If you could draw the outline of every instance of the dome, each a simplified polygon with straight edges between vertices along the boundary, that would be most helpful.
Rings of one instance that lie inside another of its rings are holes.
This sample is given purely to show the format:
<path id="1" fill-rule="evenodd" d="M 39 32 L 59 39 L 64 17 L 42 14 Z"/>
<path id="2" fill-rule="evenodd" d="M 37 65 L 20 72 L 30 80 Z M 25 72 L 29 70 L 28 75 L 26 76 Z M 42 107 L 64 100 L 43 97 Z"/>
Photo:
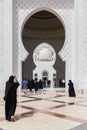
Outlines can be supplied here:
<path id="1" fill-rule="evenodd" d="M 45 60 L 49 60 L 48 61 L 52 59 L 52 54 L 51 50 L 47 49 L 49 48 L 45 48 L 41 50 L 40 49 L 39 55 L 39 59 L 43 61 Z"/>

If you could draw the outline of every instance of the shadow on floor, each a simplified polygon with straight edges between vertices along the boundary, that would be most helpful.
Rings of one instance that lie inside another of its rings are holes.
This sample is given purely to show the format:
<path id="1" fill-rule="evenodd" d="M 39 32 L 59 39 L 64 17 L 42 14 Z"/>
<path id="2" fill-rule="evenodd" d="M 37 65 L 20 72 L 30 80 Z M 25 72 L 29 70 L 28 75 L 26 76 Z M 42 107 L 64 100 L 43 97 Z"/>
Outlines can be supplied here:
<path id="1" fill-rule="evenodd" d="M 21 114 L 15 117 L 14 123 L 15 122 L 21 119 L 26 118 L 33 116 L 33 113 L 28 113 L 24 114 Z"/>
<path id="2" fill-rule="evenodd" d="M 69 130 L 87 130 L 87 123 L 83 123 L 83 124 L 77 126 Z"/>

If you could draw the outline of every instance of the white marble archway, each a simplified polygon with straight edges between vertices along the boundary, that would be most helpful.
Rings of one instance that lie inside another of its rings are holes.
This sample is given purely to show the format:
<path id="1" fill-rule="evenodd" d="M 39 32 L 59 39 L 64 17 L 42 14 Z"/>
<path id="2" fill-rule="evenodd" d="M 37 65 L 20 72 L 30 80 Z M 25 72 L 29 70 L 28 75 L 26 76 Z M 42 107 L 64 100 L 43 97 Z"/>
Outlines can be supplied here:
<path id="1" fill-rule="evenodd" d="M 42 43 L 38 45 L 35 49 L 33 53 L 33 60 L 36 66 L 33 71 L 33 79 L 35 79 L 34 75 L 37 73 L 38 74 L 37 79 L 39 80 L 44 78 L 45 77 L 48 78 L 46 79 L 51 81 L 51 85 L 53 88 L 53 74 L 56 74 L 56 71 L 53 66 L 55 64 L 56 60 L 56 53 L 53 47 L 49 44 L 45 42 L 46 43 Z M 46 75 L 44 76 L 43 73 L 46 72 Z"/>
<path id="2" fill-rule="evenodd" d="M 72 57 L 73 59 L 73 54 L 72 37 L 73 37 L 72 30 L 73 8 L 73 0 L 67 2 L 66 0 L 66 3 L 62 2 L 59 3 L 57 0 L 56 4 L 52 0 L 52 3 L 48 3 L 51 1 L 45 1 L 45 3 L 39 0 L 40 1 L 36 4 L 31 0 L 32 7 L 30 7 L 30 3 L 25 0 L 25 2 L 21 2 L 21 0 L 17 1 L 17 0 L 14 2 L 15 8 L 15 19 L 16 17 L 14 24 L 15 28 L 14 29 L 15 34 L 14 39 L 14 63 L 13 67 L 14 69 L 14 73 L 17 73 L 18 76 L 20 81 L 21 81 L 22 73 L 22 62 L 27 58 L 28 54 L 28 53 L 25 49 L 22 42 L 22 31 L 25 24 L 28 19 L 34 14 L 39 11 L 44 10 L 48 11 L 52 13 L 58 17 L 63 25 L 65 30 L 65 41 L 64 45 L 60 51 L 58 55 L 60 55 L 61 59 L 66 62 L 65 74 L 66 82 L 67 84 L 68 79 L 72 79 L 73 77 L 73 72 L 72 65 L 73 67 L 73 62 Z M 70 8 L 67 12 L 67 7 Z M 17 49 L 17 53 L 16 55 L 16 51 Z M 19 67 L 14 67 L 17 66 Z M 68 7 L 67 5 L 68 3 Z M 16 38 L 16 42 L 15 40 Z"/>
<path id="3" fill-rule="evenodd" d="M 35 14 L 37 12 L 45 9 L 44 8 L 41 8 L 41 9 L 36 9 L 35 11 L 33 11 L 33 13 L 31 12 L 30 15 L 28 15 L 25 19 L 22 25 L 22 27 L 21 27 L 21 36 L 22 36 L 22 31 L 23 31 L 23 28 L 28 19 L 31 17 L 31 13 L 32 15 Z M 58 55 L 60 55 L 61 59 L 64 61 L 65 61 L 64 57 L 62 58 L 63 49 L 65 48 L 66 40 L 67 38 L 66 37 L 67 37 L 67 33 L 65 38 L 65 43 L 64 44 Z M 60 21 L 62 21 L 62 24 L 63 24 L 64 30 L 66 30 L 65 25 L 64 25 L 63 21 L 59 15 L 60 15 L 55 13 L 59 20 L 60 19 Z M 22 61 L 25 61 L 28 55 L 28 52 L 24 49 L 25 52 L 25 56 L 23 57 Z M 50 71 L 50 75 L 53 75 L 54 72 L 56 71 L 52 67 Z M 52 11 L 51 9 L 49 9 L 49 12 L 53 13 L 54 14 L 54 11 Z M 46 11 L 48 11 L 48 9 L 45 8 Z M 50 77 L 52 81 L 53 77 Z M 22 40 L 22 37 L 21 37 Z M 21 69 L 22 72 L 22 69 Z M 22 46 L 24 48 L 24 47 Z M 39 66 L 39 67 L 41 67 Z M 51 73 L 53 73 L 51 74 Z M 22 77 L 22 75 L 21 76 Z M 50 10 L 51 10 L 51 11 Z M 23 44 L 23 43 L 22 43 Z M 23 55 L 23 54 L 22 54 Z M 45 66 L 45 65 L 44 65 Z M 40 77 L 41 77 L 41 76 Z"/>

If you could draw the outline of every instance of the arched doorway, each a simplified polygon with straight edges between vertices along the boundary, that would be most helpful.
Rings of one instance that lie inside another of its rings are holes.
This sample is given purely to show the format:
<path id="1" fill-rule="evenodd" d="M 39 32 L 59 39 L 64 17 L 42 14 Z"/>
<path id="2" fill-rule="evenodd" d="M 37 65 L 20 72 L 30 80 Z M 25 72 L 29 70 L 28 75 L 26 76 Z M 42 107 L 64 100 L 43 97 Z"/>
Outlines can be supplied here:
<path id="1" fill-rule="evenodd" d="M 33 53 L 33 59 L 34 63 L 36 66 L 33 71 L 33 78 L 35 78 L 34 74 L 35 76 L 36 72 L 38 75 L 37 79 L 40 80 L 41 79 L 47 81 L 45 80 L 50 80 L 51 82 L 52 83 L 53 83 L 54 79 L 53 81 L 54 77 L 53 78 L 54 74 L 53 76 L 54 72 L 56 75 L 56 71 L 53 66 L 55 64 L 56 60 L 56 53 L 54 49 L 50 44 L 46 43 L 42 43 L 38 45 L 35 49 Z M 54 84 L 50 85 L 52 86 Z"/>
<path id="2" fill-rule="evenodd" d="M 42 80 L 48 80 L 48 73 L 45 69 L 42 73 Z"/>
<path id="3" fill-rule="evenodd" d="M 43 42 L 47 42 L 54 47 L 55 50 L 57 54 L 58 54 L 58 53 L 61 49 L 63 46 L 65 39 L 65 31 L 62 23 L 61 22 L 55 15 L 48 11 L 44 10 L 43 10 L 41 11 L 40 11 L 32 15 L 27 21 L 24 26 L 22 34 L 22 38 L 24 46 L 29 53 L 29 55 L 28 57 L 22 65 L 22 79 L 25 78 L 32 78 L 33 76 L 33 71 L 35 67 L 35 65 L 33 61 L 33 51 L 36 47 L 38 45 Z M 56 77 L 57 86 L 58 86 L 58 82 L 60 78 L 63 79 L 65 79 L 65 63 L 60 59 L 59 55 L 57 55 L 57 59 L 56 62 L 53 67 L 54 67 L 57 73 L 56 74 L 57 79 Z"/>

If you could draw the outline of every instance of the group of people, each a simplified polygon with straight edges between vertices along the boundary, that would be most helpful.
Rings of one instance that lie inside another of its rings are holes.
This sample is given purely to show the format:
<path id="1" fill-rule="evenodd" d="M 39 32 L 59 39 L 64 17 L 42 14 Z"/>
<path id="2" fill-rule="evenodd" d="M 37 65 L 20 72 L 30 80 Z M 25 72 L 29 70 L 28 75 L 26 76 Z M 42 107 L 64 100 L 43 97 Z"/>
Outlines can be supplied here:
<path id="1" fill-rule="evenodd" d="M 16 77 L 16 76 L 11 75 L 6 83 L 5 92 L 4 98 L 5 104 L 5 119 L 9 121 L 14 121 L 14 115 L 16 110 L 17 102 L 17 89 L 20 84 L 19 83 Z M 30 89 L 31 93 L 34 86 L 35 91 L 36 93 L 38 90 L 39 89 L 43 89 L 43 84 L 42 80 L 38 80 L 40 81 L 38 83 L 37 79 L 33 80 L 35 81 L 31 80 L 30 85 Z M 68 84 L 69 86 L 68 93 L 69 91 L 69 97 L 76 97 L 75 90 L 74 91 L 74 86 L 71 80 L 70 79 Z"/>
<path id="2" fill-rule="evenodd" d="M 26 90 L 29 89 L 31 93 L 33 89 L 34 90 L 35 90 L 36 93 L 39 89 L 39 91 L 42 90 L 42 89 L 48 87 L 46 88 L 50 88 L 51 81 L 49 80 L 40 80 L 42 79 L 38 80 L 37 81 L 37 77 L 36 79 L 32 80 L 34 79 L 29 80 L 31 79 L 26 80 L 28 79 L 24 79 L 22 82 L 22 89 Z"/>

